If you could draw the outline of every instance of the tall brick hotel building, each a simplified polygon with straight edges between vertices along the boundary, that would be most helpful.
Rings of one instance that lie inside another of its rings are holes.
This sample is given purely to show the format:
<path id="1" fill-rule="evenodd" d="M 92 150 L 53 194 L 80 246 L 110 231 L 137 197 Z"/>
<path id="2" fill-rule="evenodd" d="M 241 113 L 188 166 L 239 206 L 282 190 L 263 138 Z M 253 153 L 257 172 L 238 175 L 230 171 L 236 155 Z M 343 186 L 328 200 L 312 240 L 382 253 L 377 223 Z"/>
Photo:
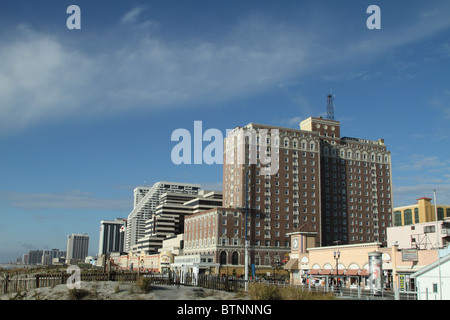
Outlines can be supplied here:
<path id="1" fill-rule="evenodd" d="M 288 233 L 299 230 L 316 232 L 316 246 L 378 242 L 385 244 L 387 239 L 386 228 L 392 225 L 392 199 L 391 156 L 382 139 L 375 141 L 340 136 L 340 122 L 333 120 L 310 117 L 300 123 L 300 129 L 295 129 L 251 123 L 243 127 L 237 127 L 229 133 L 224 142 L 223 191 L 223 207 L 227 209 L 240 209 L 243 213 L 247 207 L 247 234 L 253 257 L 258 251 L 267 256 L 282 256 L 289 251 L 290 241 Z"/>

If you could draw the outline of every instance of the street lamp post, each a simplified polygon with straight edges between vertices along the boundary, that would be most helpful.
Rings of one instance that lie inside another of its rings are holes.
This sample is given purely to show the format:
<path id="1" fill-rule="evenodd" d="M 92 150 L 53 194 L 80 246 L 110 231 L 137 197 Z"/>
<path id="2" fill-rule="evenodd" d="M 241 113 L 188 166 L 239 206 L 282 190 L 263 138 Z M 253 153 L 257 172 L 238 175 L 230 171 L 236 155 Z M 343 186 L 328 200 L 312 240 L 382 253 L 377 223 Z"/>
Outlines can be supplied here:
<path id="1" fill-rule="evenodd" d="M 338 267 L 338 263 L 340 256 L 340 252 L 338 249 L 337 253 L 335 250 L 333 254 L 335 261 L 336 259 L 336 275 L 337 277 L 336 284 L 338 287 L 339 289 L 339 282 Z"/>

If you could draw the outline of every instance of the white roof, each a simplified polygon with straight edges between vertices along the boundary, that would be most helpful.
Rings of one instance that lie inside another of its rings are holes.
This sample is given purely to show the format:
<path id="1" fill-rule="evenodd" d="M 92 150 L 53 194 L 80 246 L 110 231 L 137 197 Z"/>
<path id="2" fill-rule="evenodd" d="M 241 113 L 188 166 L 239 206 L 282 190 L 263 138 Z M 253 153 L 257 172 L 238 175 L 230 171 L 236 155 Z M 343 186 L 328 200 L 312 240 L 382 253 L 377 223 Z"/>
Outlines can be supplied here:
<path id="1" fill-rule="evenodd" d="M 440 264 L 442 264 L 441 265 L 450 261 L 450 254 L 447 255 L 439 260 L 436 261 L 432 263 L 418 271 L 412 274 L 411 277 L 417 277 L 421 275 L 430 271 L 435 268 Z"/>

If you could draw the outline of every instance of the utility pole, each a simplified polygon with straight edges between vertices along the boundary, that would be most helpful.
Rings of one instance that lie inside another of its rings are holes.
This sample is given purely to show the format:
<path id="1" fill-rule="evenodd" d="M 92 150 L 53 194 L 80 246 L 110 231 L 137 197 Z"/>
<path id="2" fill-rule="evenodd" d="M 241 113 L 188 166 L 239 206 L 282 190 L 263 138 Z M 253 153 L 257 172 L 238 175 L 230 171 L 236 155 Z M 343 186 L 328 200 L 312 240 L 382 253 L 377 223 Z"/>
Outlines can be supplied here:
<path id="1" fill-rule="evenodd" d="M 245 243 L 245 249 L 244 247 L 245 253 L 244 270 L 245 278 L 244 276 L 245 286 L 245 291 L 248 291 L 248 264 L 249 260 L 248 251 L 248 244 L 247 231 L 248 211 L 248 168 L 246 164 L 245 179 L 245 230 L 245 235 L 244 239 Z"/>
<path id="2" fill-rule="evenodd" d="M 436 230 L 436 243 L 438 258 L 438 264 L 439 284 L 439 296 L 441 301 L 442 299 L 442 292 L 441 275 L 440 256 L 439 250 L 440 246 L 440 232 L 438 232 L 438 228 L 439 224 L 438 221 L 437 208 L 436 195 L 436 191 L 434 188 L 434 194 L 435 210 Z"/>

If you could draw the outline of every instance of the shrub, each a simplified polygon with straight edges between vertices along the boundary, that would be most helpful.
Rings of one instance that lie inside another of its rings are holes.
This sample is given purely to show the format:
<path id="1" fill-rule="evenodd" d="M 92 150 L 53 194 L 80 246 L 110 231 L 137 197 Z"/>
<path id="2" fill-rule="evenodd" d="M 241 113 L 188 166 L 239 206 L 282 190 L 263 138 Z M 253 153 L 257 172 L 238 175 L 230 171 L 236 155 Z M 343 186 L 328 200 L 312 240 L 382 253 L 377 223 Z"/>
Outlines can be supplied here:
<path id="1" fill-rule="evenodd" d="M 151 279 L 147 277 L 141 277 L 139 278 L 138 279 L 138 285 L 140 289 L 146 293 L 150 292 L 151 288 Z"/>
<path id="2" fill-rule="evenodd" d="M 69 300 L 81 300 L 86 297 L 92 294 L 91 293 L 91 292 L 87 290 L 83 289 L 79 289 L 73 288 L 75 289 L 69 289 Z"/>
<path id="3" fill-rule="evenodd" d="M 280 292 L 278 288 L 274 285 L 269 285 L 264 283 L 260 283 L 256 282 L 258 283 L 251 283 L 250 282 L 248 291 L 249 293 L 250 299 L 255 300 L 280 300 L 281 298 Z"/>
<path id="4" fill-rule="evenodd" d="M 335 298 L 332 293 L 320 293 L 310 292 L 307 290 L 300 288 L 291 287 L 281 288 L 276 287 L 275 285 L 271 285 L 263 283 L 250 283 L 248 292 L 251 299 L 256 300 L 334 300 Z"/>

